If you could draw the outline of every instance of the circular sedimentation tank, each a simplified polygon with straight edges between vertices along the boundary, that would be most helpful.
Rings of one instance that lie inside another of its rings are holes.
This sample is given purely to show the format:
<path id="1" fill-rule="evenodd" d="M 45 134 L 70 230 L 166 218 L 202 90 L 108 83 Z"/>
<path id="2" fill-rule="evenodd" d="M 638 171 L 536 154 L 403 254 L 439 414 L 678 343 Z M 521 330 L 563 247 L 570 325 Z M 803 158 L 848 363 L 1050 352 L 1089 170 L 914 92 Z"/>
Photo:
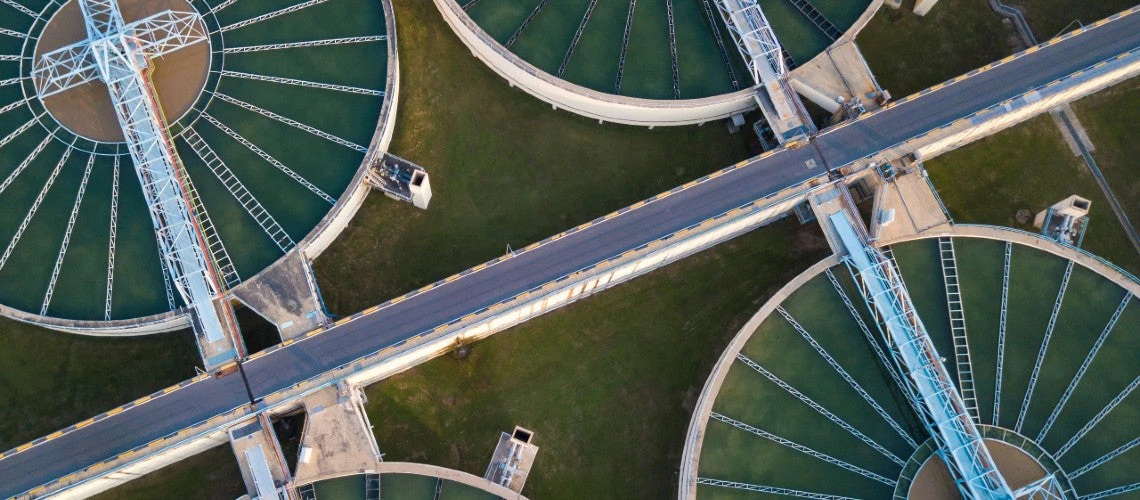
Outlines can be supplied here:
<path id="1" fill-rule="evenodd" d="M 948 471 L 882 358 L 890 354 L 846 267 L 830 257 L 791 282 L 741 330 L 712 372 L 694 412 L 683 457 L 680 498 L 753 498 L 761 485 L 770 493 L 808 492 L 854 498 L 960 498 Z M 976 408 L 973 416 L 1002 474 L 1014 489 L 1052 472 L 1071 496 L 1089 495 L 1140 480 L 1135 464 L 1140 460 L 1140 401 L 1132 391 L 1140 380 L 1135 354 L 1140 347 L 1140 305 L 1125 287 L 1136 283 L 1117 283 L 1079 262 L 1076 251 L 1042 241 L 1037 247 L 973 237 L 954 237 L 957 265 Z M 956 385 L 960 383 L 938 239 L 921 239 L 890 245 L 916 307 Z"/>
<path id="2" fill-rule="evenodd" d="M 387 36 L 392 23 L 388 0 L 316 0 L 288 2 L 265 0 L 120 0 L 127 23 L 167 9 L 199 14 L 199 28 L 208 34 L 208 43 L 198 43 L 152 61 L 151 78 L 182 164 L 234 270 L 235 283 L 252 278 L 293 248 L 304 248 L 344 212 L 347 198 L 361 188 L 363 169 L 390 134 L 396 53 Z M 21 0 L 22 9 L 0 3 L 0 207 L 0 300 L 5 314 L 29 321 L 61 326 L 61 319 L 100 322 L 159 316 L 182 306 L 166 282 L 148 209 L 104 84 L 96 81 L 41 99 L 31 71 L 38 56 L 87 37 L 77 1 Z M 98 323 L 83 323 L 98 330 Z"/>
<path id="3" fill-rule="evenodd" d="M 748 90 L 754 83 L 713 0 L 435 0 L 445 18 L 473 52 L 514 84 L 543 99 L 580 114 L 614 121 L 648 124 L 693 123 L 738 112 L 753 105 Z M 790 67 L 808 62 L 845 34 L 874 3 L 869 0 L 763 0 L 759 3 L 783 47 Z"/>

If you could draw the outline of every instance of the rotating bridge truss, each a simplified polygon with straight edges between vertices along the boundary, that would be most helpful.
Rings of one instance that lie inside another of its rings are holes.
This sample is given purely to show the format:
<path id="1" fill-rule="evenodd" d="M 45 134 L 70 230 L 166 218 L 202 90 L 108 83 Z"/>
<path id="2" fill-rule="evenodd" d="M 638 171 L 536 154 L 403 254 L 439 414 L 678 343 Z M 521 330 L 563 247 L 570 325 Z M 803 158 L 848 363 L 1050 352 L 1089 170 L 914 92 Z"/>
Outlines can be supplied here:
<path id="1" fill-rule="evenodd" d="M 780 143 L 806 138 L 809 131 L 810 121 L 805 118 L 807 114 L 798 98 L 787 83 L 788 71 L 783 49 L 757 0 L 716 0 L 716 4 L 723 20 L 754 81 L 764 90 L 755 95 L 758 104 Z"/>
<path id="2" fill-rule="evenodd" d="M 193 323 L 198 334 L 204 335 L 208 343 L 233 341 L 227 333 L 235 330 L 227 307 L 216 307 L 215 300 L 223 290 L 199 217 L 189 179 L 176 153 L 154 90 L 149 80 L 150 60 L 208 40 L 197 13 L 166 11 L 126 24 L 115 0 L 79 0 L 88 39 L 50 52 L 35 61 L 33 75 L 41 99 L 96 80 L 106 84 L 143 190 L 159 245 L 163 266 L 184 302 L 194 310 Z"/>
<path id="3" fill-rule="evenodd" d="M 892 263 L 882 252 L 866 243 L 865 235 L 861 234 L 842 211 L 828 216 L 847 254 L 844 260 L 860 288 L 869 309 L 876 315 L 881 331 L 885 334 L 898 369 L 906 376 L 907 390 L 911 391 L 928 430 L 938 444 L 940 451 L 965 498 L 992 499 L 1012 499 L 1017 498 L 1001 475 L 964 403 L 913 305 L 900 275 Z"/>

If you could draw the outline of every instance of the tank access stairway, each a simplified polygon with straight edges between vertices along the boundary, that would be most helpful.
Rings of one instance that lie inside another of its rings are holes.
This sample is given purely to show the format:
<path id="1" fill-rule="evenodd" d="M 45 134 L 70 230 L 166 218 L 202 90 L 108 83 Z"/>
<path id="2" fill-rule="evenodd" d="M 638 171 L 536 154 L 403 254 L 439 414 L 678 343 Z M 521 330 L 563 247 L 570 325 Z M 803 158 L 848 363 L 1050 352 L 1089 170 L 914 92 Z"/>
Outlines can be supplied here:
<path id="1" fill-rule="evenodd" d="M 860 218 L 849 203 L 835 203 L 820 220 L 829 241 L 845 263 L 859 287 L 868 308 L 876 318 L 876 322 L 890 349 L 895 366 L 889 367 L 904 375 L 908 397 L 938 446 L 938 454 L 947 464 L 964 497 L 982 499 L 1055 498 L 1057 483 L 1050 475 L 1014 492 L 999 472 L 994 459 L 984 444 L 984 440 L 913 305 L 900 273 L 892 261 L 869 240 Z M 830 189 L 843 193 L 847 189 L 841 183 L 820 190 L 826 194 Z M 844 200 L 847 196 L 830 196 L 834 201 Z M 825 207 L 815 206 L 817 213 Z"/>

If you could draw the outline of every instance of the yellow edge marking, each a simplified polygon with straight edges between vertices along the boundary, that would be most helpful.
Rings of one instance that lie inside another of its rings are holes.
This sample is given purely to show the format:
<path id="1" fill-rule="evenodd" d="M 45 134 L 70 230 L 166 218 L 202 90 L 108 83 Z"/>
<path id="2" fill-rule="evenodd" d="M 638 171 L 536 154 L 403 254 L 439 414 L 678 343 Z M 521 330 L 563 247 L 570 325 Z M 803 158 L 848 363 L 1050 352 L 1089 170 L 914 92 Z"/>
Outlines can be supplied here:
<path id="1" fill-rule="evenodd" d="M 316 329 L 306 333 L 304 336 L 306 338 L 314 336 L 321 332 L 321 330 L 320 329 Z"/>
<path id="2" fill-rule="evenodd" d="M 460 278 L 459 274 L 454 274 L 444 279 L 446 283 L 450 283 Z"/>
<path id="3" fill-rule="evenodd" d="M 76 424 L 75 423 L 75 428 L 77 429 L 85 427 L 94 423 L 94 419 L 93 418 L 89 418 L 87 419 Z"/>
<path id="4" fill-rule="evenodd" d="M 367 315 L 375 312 L 379 310 L 380 309 L 379 305 L 377 305 L 369 308 L 363 311 L 363 314 Z"/>
<path id="5" fill-rule="evenodd" d="M 64 433 L 61 431 L 56 431 L 51 434 L 50 434 L 45 438 L 48 440 L 54 439 L 59 437 Z"/>
<path id="6" fill-rule="evenodd" d="M 348 322 L 351 320 L 351 317 L 344 317 L 334 322 L 334 326 L 339 326 Z"/>
<path id="7" fill-rule="evenodd" d="M 391 300 L 391 305 L 395 305 L 407 299 L 406 295 L 404 295 Z"/>
<path id="8" fill-rule="evenodd" d="M 639 208 L 645 205 L 647 203 L 643 200 L 633 204 L 633 205 L 630 206 L 631 211 L 633 209 Z"/>
<path id="9" fill-rule="evenodd" d="M 136 400 L 134 403 L 137 406 L 147 402 L 151 400 L 152 399 L 150 395 L 147 395 Z"/>
<path id="10" fill-rule="evenodd" d="M 475 272 L 481 270 L 486 267 L 487 267 L 487 263 L 483 263 L 471 268 L 471 272 Z"/>
<path id="11" fill-rule="evenodd" d="M 121 406 L 116 408 L 115 408 L 107 412 L 107 416 L 111 416 L 116 415 L 123 412 L 124 411 L 122 407 Z"/>
<path id="12" fill-rule="evenodd" d="M 287 346 L 290 345 L 295 342 L 295 340 L 291 338 L 284 341 L 282 343 L 283 346 Z"/>
<path id="13" fill-rule="evenodd" d="M 16 448 L 16 452 L 18 453 L 28 449 L 32 447 L 32 443 L 27 443 Z"/>

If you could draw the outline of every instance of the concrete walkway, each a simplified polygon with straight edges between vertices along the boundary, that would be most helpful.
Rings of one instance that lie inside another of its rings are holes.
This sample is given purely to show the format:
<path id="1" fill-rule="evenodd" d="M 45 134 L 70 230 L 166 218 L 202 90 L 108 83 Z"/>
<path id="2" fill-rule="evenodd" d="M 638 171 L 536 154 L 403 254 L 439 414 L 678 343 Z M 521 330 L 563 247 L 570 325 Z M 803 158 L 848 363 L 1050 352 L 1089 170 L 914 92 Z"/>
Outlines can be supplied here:
<path id="1" fill-rule="evenodd" d="M 506 500 L 528 500 L 526 497 L 507 488 L 465 472 L 432 465 L 401 462 L 383 462 L 377 472 L 381 474 L 411 474 L 432 477 L 463 484 L 480 489 Z"/>
<path id="2" fill-rule="evenodd" d="M 1126 214 L 1097 165 L 1084 140 L 1074 140 L 1080 153 L 1117 218 L 1136 251 L 1140 254 L 1140 236 Z M 1062 110 L 1058 117 L 1066 128 L 1062 129 L 1075 138 L 1087 137 L 1082 127 L 1078 130 L 1078 123 L 1070 108 L 1067 112 Z"/>
<path id="3" fill-rule="evenodd" d="M 380 453 L 363 407 L 359 389 L 337 384 L 308 395 L 302 400 L 307 412 L 307 418 L 302 436 L 300 454 L 294 481 L 298 486 L 340 476 L 373 472 L 379 468 L 381 460 Z"/>

